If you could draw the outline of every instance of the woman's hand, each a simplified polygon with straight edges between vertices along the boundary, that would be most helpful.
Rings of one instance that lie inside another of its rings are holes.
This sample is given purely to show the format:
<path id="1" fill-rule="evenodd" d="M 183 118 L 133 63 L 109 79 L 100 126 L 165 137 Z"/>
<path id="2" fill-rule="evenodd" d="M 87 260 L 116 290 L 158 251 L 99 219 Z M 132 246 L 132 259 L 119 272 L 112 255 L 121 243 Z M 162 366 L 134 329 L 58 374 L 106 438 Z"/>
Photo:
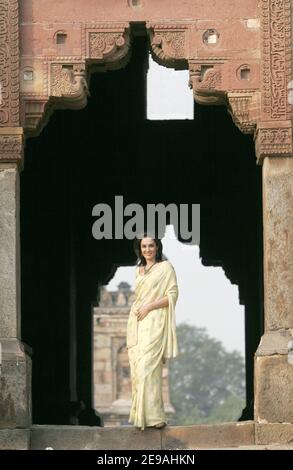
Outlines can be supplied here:
<path id="1" fill-rule="evenodd" d="M 151 310 L 148 304 L 142 306 L 137 309 L 136 309 L 135 313 L 137 317 L 137 320 L 140 321 L 144 319 L 148 314 Z"/>

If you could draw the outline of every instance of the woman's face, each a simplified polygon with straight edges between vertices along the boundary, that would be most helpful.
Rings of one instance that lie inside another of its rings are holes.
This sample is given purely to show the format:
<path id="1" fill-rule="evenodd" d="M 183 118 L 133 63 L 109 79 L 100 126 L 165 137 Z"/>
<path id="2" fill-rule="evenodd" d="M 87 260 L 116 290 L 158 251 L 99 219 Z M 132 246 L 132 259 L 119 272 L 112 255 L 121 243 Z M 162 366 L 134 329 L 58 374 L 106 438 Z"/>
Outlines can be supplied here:
<path id="1" fill-rule="evenodd" d="M 141 249 L 141 252 L 147 262 L 154 262 L 155 260 L 157 248 L 155 241 L 151 238 L 144 238 L 141 241 L 141 246 L 140 244 Z"/>

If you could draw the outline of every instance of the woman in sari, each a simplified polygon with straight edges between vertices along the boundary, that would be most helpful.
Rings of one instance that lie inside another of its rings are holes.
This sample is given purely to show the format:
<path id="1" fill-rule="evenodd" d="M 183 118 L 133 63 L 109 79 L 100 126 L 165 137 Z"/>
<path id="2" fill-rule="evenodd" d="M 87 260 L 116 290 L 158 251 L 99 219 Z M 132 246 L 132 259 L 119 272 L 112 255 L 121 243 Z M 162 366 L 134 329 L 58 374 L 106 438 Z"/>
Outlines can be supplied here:
<path id="1" fill-rule="evenodd" d="M 128 422 L 143 430 L 147 427 L 161 428 L 167 425 L 162 394 L 162 368 L 167 359 L 178 356 L 178 349 L 176 333 L 175 312 L 175 307 L 178 296 L 178 289 L 176 276 L 173 266 L 169 261 L 162 258 L 162 241 L 145 236 L 146 237 L 136 241 L 139 262 L 136 268 L 135 293 L 135 300 L 130 311 L 127 328 L 127 346 L 130 365 L 132 388 L 132 404 Z"/>

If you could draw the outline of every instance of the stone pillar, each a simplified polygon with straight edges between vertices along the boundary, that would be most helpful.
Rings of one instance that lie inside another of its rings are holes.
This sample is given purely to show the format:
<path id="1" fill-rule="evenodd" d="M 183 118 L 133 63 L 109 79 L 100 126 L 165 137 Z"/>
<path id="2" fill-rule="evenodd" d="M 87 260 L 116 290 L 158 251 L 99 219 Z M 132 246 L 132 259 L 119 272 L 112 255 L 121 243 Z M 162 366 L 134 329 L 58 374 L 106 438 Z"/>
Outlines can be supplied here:
<path id="1" fill-rule="evenodd" d="M 289 442 L 293 435 L 293 365 L 288 364 L 288 343 L 293 333 L 293 158 L 275 158 L 265 157 L 263 165 L 263 224 L 264 246 L 264 289 L 265 331 L 255 356 L 255 407 L 256 437 L 257 443 L 284 442 Z M 278 423 L 269 425 L 265 423 Z"/>
<path id="2" fill-rule="evenodd" d="M 31 362 L 28 352 L 29 348 L 21 342 L 20 315 L 20 240 L 19 217 L 20 208 L 19 193 L 19 168 L 22 157 L 23 147 L 23 134 L 21 128 L 0 128 L 0 135 L 0 361 L 1 365 L 0 374 L 0 448 L 13 448 L 11 441 L 13 428 L 29 428 L 31 424 Z M 28 431 L 23 433 L 23 440 L 20 439 L 20 430 L 17 429 L 17 448 L 26 448 L 28 441 Z M 10 427 L 8 440 L 4 430 Z"/>

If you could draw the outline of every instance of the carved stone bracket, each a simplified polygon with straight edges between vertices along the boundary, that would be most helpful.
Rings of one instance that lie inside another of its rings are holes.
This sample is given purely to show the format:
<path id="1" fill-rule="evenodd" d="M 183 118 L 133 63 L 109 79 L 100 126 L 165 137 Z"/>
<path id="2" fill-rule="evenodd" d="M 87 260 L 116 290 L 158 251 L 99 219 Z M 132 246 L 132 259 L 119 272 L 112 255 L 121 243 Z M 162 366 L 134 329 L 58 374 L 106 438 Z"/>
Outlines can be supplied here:
<path id="1" fill-rule="evenodd" d="M 245 91 L 241 92 L 227 92 L 228 106 L 228 110 L 232 117 L 233 121 L 238 128 L 245 134 L 254 134 L 257 123 L 259 119 L 260 113 L 260 92 L 256 91 Z"/>
<path id="2" fill-rule="evenodd" d="M 193 89 L 195 101 L 199 104 L 206 105 L 226 105 L 229 113 L 230 113 L 235 124 L 244 134 L 254 134 L 257 122 L 260 116 L 260 92 L 256 90 L 237 90 L 229 91 L 228 85 L 223 76 L 223 70 L 226 63 L 219 61 L 214 63 L 207 60 L 204 63 L 190 60 L 189 62 L 190 78 L 190 87 Z"/>
<path id="3" fill-rule="evenodd" d="M 39 134 L 48 121 L 54 110 L 55 109 L 81 109 L 86 106 L 87 102 L 88 90 L 85 67 L 85 63 L 61 63 L 54 62 L 46 64 L 46 79 L 47 87 L 46 91 L 43 95 L 31 93 L 24 93 L 22 96 L 22 120 L 27 136 L 33 136 Z"/>
<path id="4" fill-rule="evenodd" d="M 22 159 L 23 155 L 24 143 L 23 129 L 15 127 L 6 127 L 4 128 L 0 128 L 0 163 L 16 163 L 21 164 Z"/>
<path id="5" fill-rule="evenodd" d="M 82 26 L 82 57 L 77 60 L 72 56 L 51 56 L 43 57 L 43 63 L 35 74 L 37 84 L 42 78 L 43 86 L 39 91 L 34 91 L 34 82 L 23 82 L 22 101 L 22 122 L 28 136 L 37 135 L 47 123 L 53 111 L 58 108 L 71 109 L 82 109 L 87 103 L 89 74 L 94 71 L 102 71 L 121 68 L 127 63 L 130 53 L 130 46 L 129 23 L 106 23 L 104 24 L 86 24 Z M 26 68 L 31 66 L 26 58 Z M 34 69 L 32 60 L 31 69 Z"/>
<path id="6" fill-rule="evenodd" d="M 103 68 L 103 70 L 113 70 L 118 69 L 126 65 L 129 60 L 130 54 L 130 38 L 129 23 L 114 24 L 108 23 L 103 24 L 88 25 L 84 28 L 85 42 L 86 45 L 84 53 L 88 64 L 99 66 L 99 69 Z"/>
<path id="7" fill-rule="evenodd" d="M 186 68 L 188 55 L 188 25 L 164 24 L 159 24 L 147 23 L 147 28 L 150 39 L 151 49 L 154 59 L 161 65 L 177 69 Z"/>
<path id="8" fill-rule="evenodd" d="M 52 63 L 50 66 L 50 97 L 53 98 L 55 103 L 61 103 L 66 107 L 72 109 L 82 109 L 87 103 L 88 88 L 85 76 L 85 64 L 69 64 Z"/>
<path id="9" fill-rule="evenodd" d="M 22 113 L 22 121 L 25 131 L 28 136 L 33 136 L 38 134 L 43 128 L 47 123 L 52 113 L 53 109 L 52 103 L 49 103 L 49 96 L 37 96 L 35 97 L 28 97 L 22 100 L 22 107 L 21 105 Z"/>
<path id="10" fill-rule="evenodd" d="M 199 104 L 210 105 L 222 105 L 227 103 L 226 94 L 222 84 L 222 75 L 221 64 L 212 64 L 208 62 L 204 64 L 197 61 L 189 61 L 190 79 L 189 85 L 193 89 L 195 101 Z"/>
<path id="11" fill-rule="evenodd" d="M 265 157 L 293 157 L 292 130 L 292 121 L 275 122 L 271 121 L 272 122 L 261 122 L 258 127 L 255 136 L 256 148 L 256 152 L 258 163 L 262 163 Z"/>

